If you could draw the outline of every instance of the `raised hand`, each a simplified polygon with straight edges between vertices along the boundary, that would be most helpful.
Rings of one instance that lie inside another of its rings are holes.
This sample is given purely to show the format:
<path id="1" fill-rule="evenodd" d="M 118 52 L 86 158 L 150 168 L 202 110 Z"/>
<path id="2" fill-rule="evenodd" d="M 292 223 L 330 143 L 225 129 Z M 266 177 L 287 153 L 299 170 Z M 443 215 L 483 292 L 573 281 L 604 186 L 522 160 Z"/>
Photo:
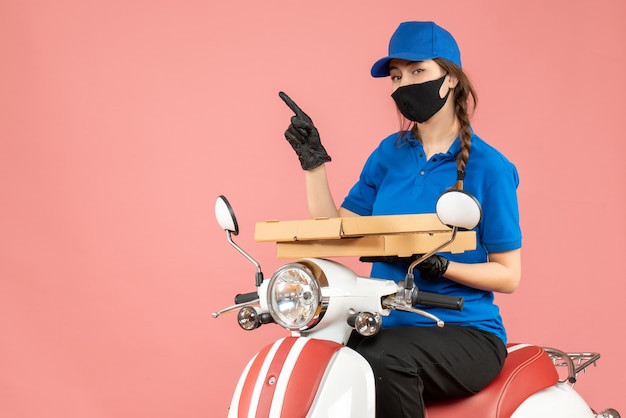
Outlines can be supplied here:
<path id="1" fill-rule="evenodd" d="M 288 95 L 283 92 L 279 92 L 279 96 L 285 103 L 295 114 L 291 118 L 291 122 L 284 134 L 286 138 L 296 153 L 300 161 L 303 170 L 310 170 L 332 160 L 321 143 L 319 133 L 311 119 Z"/>

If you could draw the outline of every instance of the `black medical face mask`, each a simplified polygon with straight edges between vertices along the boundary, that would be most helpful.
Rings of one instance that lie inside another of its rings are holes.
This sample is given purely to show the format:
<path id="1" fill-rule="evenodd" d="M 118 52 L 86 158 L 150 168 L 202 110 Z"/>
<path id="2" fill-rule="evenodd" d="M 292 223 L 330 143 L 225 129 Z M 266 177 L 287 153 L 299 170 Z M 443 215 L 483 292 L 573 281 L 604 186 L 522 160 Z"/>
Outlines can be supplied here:
<path id="1" fill-rule="evenodd" d="M 444 105 L 450 92 L 450 88 L 443 98 L 440 97 L 439 91 L 445 80 L 446 74 L 438 79 L 417 84 L 414 84 L 400 87 L 393 92 L 392 96 L 398 108 L 404 117 L 411 121 L 422 123 L 428 120 L 441 109 Z"/>

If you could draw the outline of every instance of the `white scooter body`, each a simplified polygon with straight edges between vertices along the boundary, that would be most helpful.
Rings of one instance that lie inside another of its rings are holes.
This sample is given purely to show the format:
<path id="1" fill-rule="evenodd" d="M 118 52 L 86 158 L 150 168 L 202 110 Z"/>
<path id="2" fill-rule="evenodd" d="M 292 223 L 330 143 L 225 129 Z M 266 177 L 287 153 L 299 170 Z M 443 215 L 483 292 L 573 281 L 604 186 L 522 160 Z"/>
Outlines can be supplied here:
<path id="1" fill-rule="evenodd" d="M 383 308 L 380 302 L 383 297 L 397 292 L 398 285 L 392 281 L 359 277 L 348 268 L 333 261 L 318 259 L 300 260 L 306 263 L 314 263 L 324 270 L 329 280 L 328 288 L 322 291 L 332 298 L 323 322 L 307 332 L 292 332 L 292 336 L 281 339 L 263 349 L 248 363 L 237 385 L 231 404 L 228 417 L 309 418 L 333 417 L 342 418 L 375 418 L 375 390 L 374 377 L 370 367 L 363 357 L 351 349 L 344 346 L 352 330 L 345 320 L 347 311 L 375 311 L 387 316 L 390 311 Z M 551 360 L 544 360 L 544 367 L 550 368 L 549 373 L 553 373 L 553 384 L 532 394 L 517 406 L 512 415 L 498 415 L 505 407 L 494 407 L 494 417 L 507 416 L 514 418 L 594 418 L 604 415 L 596 415 L 570 384 L 557 381 L 558 377 Z M 468 404 L 462 405 L 468 398 L 452 404 L 428 406 L 428 418 L 450 418 L 459 416 L 459 410 L 466 411 L 471 408 L 484 409 Z M 509 359 L 518 350 L 530 349 L 541 350 L 541 355 L 547 358 L 547 354 L 538 347 L 526 344 L 509 346 Z M 511 400 L 504 388 L 494 401 L 506 404 Z M 267 293 L 267 281 L 259 289 L 259 296 Z M 261 310 L 265 309 L 266 301 L 261 303 Z M 513 373 L 519 373 L 518 367 Z"/>
<path id="2" fill-rule="evenodd" d="M 312 258 L 298 260 L 283 267 L 305 270 L 312 272 L 308 279 L 319 284 L 319 297 L 315 319 L 296 328 L 284 325 L 273 310 L 273 283 L 281 268 L 268 280 L 263 280 L 259 265 L 232 241 L 230 234 L 239 231 L 232 210 L 224 198 L 227 210 L 232 217 L 231 222 L 218 220 L 226 231 L 230 243 L 257 266 L 257 299 L 242 302 L 214 314 L 215 318 L 223 313 L 239 309 L 238 322 L 243 329 L 251 330 L 265 323 L 275 322 L 291 331 L 291 335 L 266 346 L 249 361 L 237 384 L 228 413 L 228 418 L 375 418 L 375 382 L 373 373 L 367 361 L 355 351 L 345 346 L 352 332 L 364 323 L 354 321 L 358 314 L 366 313 L 365 330 L 371 325 L 376 329 L 392 309 L 410 311 L 433 319 L 441 327 L 443 323 L 431 315 L 412 306 L 416 301 L 406 299 L 405 288 L 394 281 L 360 277 L 348 268 L 334 261 Z M 555 366 L 569 365 L 568 382 L 573 383 L 579 372 L 599 358 L 597 353 L 576 354 L 576 360 L 586 362 L 576 368 L 570 354 L 529 344 L 517 344 L 508 346 L 509 352 L 502 371 L 493 382 L 476 395 L 466 398 L 427 406 L 427 418 L 457 418 L 461 416 L 491 418 L 620 418 L 619 413 L 611 408 L 596 414 L 570 384 L 560 380 Z M 307 304 L 311 294 L 297 293 L 299 285 L 288 282 L 284 291 L 288 298 L 295 294 L 294 304 Z"/>

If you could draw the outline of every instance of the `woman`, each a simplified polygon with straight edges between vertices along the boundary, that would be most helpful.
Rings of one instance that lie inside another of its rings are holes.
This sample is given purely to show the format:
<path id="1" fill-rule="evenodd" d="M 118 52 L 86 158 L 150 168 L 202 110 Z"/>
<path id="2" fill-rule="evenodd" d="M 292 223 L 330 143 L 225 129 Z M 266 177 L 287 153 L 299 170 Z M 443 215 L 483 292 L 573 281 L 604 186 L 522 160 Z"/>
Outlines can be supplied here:
<path id="1" fill-rule="evenodd" d="M 406 123 L 406 128 L 385 138 L 369 157 L 358 179 L 338 210 L 330 193 L 324 164 L 330 160 L 309 117 L 283 92 L 281 97 L 295 113 L 285 135 L 299 157 L 305 173 L 309 212 L 312 217 L 359 216 L 422 213 L 434 213 L 437 197 L 448 188 L 464 189 L 477 198 L 482 207 L 483 217 L 476 229 L 477 249 L 460 254 L 443 253 L 434 255 L 416 268 L 416 284 L 420 290 L 465 297 L 463 312 L 440 309 L 428 309 L 447 323 L 444 328 L 437 328 L 427 319 L 410 313 L 394 311 L 384 322 L 384 329 L 374 338 L 354 338 L 348 343 L 369 361 L 376 377 L 377 417 L 424 417 L 424 403 L 472 395 L 487 385 L 500 371 L 506 355 L 506 334 L 498 308 L 494 303 L 494 292 L 512 293 L 518 286 L 521 274 L 521 235 L 516 193 L 518 178 L 516 168 L 501 153 L 474 134 L 470 126 L 469 106 L 476 103 L 476 96 L 468 77 L 463 73 L 457 43 L 449 32 L 432 22 L 405 22 L 400 25 L 391 37 L 388 55 L 377 61 L 370 70 L 373 77 L 390 77 L 393 98 Z M 407 264 L 400 262 L 374 262 L 371 276 L 399 280 L 405 277 Z"/>

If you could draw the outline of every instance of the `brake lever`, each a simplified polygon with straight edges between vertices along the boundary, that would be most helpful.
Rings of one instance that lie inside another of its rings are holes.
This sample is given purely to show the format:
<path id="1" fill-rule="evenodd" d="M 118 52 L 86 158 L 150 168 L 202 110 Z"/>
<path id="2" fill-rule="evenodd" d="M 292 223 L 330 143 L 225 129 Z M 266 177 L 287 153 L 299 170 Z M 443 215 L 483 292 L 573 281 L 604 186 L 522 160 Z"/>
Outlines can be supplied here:
<path id="1" fill-rule="evenodd" d="M 222 314 L 234 311 L 245 306 L 259 304 L 259 300 L 257 297 L 257 299 L 237 304 L 231 306 L 216 312 L 213 312 L 212 315 L 213 318 L 217 318 Z"/>
<path id="2" fill-rule="evenodd" d="M 395 310 L 414 313 L 420 315 L 429 319 L 436 323 L 439 328 L 443 328 L 445 324 L 443 320 L 432 314 L 423 310 L 415 308 L 407 304 L 403 295 L 404 291 L 400 291 L 399 294 L 387 296 L 383 301 L 383 306 L 387 308 L 395 309 Z"/>

